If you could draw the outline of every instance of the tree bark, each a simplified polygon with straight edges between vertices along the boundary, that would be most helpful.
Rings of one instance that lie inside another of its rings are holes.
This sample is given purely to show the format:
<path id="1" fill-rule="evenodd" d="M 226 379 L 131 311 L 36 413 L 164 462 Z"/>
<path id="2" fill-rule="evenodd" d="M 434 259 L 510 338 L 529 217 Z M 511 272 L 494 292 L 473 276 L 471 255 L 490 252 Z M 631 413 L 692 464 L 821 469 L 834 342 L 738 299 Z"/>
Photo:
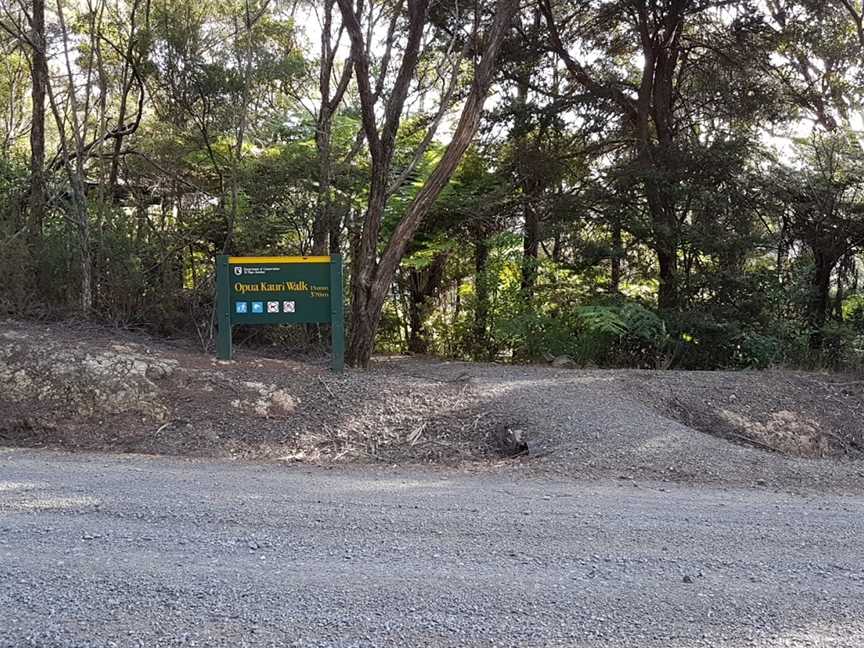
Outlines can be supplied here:
<path id="1" fill-rule="evenodd" d="M 488 318 L 489 312 L 489 285 L 487 268 L 489 255 L 489 241 L 481 232 L 476 238 L 474 243 L 475 251 L 475 307 L 472 331 L 472 353 L 476 359 L 485 359 L 489 354 Z"/>
<path id="2" fill-rule="evenodd" d="M 331 169 L 331 117 L 326 107 L 322 106 L 319 114 L 318 125 L 315 138 L 316 142 L 318 159 L 318 202 L 316 215 L 313 223 L 312 242 L 312 255 L 323 255 L 329 248 L 328 242 L 332 228 L 331 221 L 331 201 L 330 197 Z"/>
<path id="3" fill-rule="evenodd" d="M 47 74 L 47 58 L 45 50 L 45 0 L 33 0 L 32 11 L 32 29 L 31 38 L 33 45 L 31 72 L 32 127 L 30 133 L 30 144 L 31 152 L 30 169 L 31 183 L 29 201 L 29 229 L 31 245 L 35 248 L 41 244 L 46 200 L 45 175 L 45 105 Z"/>
<path id="4" fill-rule="evenodd" d="M 536 280 L 538 274 L 540 235 L 540 217 L 531 201 L 532 196 L 528 196 L 525 202 L 524 215 L 523 254 L 521 273 L 521 290 L 526 303 L 530 302 L 533 297 Z"/>
<path id="5" fill-rule="evenodd" d="M 620 218 L 616 215 L 612 223 L 611 242 L 611 263 L 610 292 L 617 295 L 620 291 L 620 287 L 622 275 L 622 258 L 623 254 L 622 229 Z"/>
<path id="6" fill-rule="evenodd" d="M 824 331 L 830 299 L 830 286 L 832 273 L 837 261 L 836 257 L 814 249 L 814 269 L 811 275 L 810 297 L 808 305 L 808 323 L 810 328 L 809 345 L 811 350 L 818 351 L 823 348 L 824 338 Z"/>
<path id="7" fill-rule="evenodd" d="M 408 291 L 409 295 L 409 325 L 408 350 L 413 353 L 422 354 L 428 353 L 429 341 L 425 325 L 425 321 L 429 314 L 432 299 L 438 291 L 442 281 L 448 255 L 443 253 L 436 255 L 429 267 L 410 270 Z"/>
<path id="8" fill-rule="evenodd" d="M 530 304 L 533 297 L 538 270 L 541 229 L 541 216 L 537 208 L 537 202 L 544 190 L 544 183 L 529 150 L 530 139 L 538 136 L 530 131 L 527 116 L 528 107 L 527 103 L 530 79 L 530 71 L 522 69 L 517 82 L 516 111 L 514 122 L 516 145 L 516 166 L 522 198 L 524 226 L 523 237 L 523 254 L 520 286 L 525 304 Z M 535 29 L 540 26 L 540 12 L 535 8 L 533 20 Z"/>

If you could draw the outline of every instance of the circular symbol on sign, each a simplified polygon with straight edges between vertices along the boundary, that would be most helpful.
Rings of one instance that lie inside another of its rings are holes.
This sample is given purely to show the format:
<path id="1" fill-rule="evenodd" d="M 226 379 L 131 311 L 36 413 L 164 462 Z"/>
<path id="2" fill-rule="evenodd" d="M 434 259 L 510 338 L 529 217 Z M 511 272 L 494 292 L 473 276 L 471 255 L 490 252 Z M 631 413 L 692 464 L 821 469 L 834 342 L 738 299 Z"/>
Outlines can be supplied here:
<path id="1" fill-rule="evenodd" d="M 234 270 L 235 275 L 242 275 L 243 268 L 235 265 Z"/>

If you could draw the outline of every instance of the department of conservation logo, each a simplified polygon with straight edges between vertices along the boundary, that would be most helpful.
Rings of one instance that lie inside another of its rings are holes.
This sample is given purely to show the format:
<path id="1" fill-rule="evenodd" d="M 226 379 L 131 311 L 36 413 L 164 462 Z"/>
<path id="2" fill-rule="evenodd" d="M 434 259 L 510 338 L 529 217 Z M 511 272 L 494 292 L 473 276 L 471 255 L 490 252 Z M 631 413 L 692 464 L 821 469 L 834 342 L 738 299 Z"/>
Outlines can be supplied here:
<path id="1" fill-rule="evenodd" d="M 243 268 L 240 266 L 235 266 L 234 269 L 234 273 L 239 276 L 242 275 L 243 271 Z"/>

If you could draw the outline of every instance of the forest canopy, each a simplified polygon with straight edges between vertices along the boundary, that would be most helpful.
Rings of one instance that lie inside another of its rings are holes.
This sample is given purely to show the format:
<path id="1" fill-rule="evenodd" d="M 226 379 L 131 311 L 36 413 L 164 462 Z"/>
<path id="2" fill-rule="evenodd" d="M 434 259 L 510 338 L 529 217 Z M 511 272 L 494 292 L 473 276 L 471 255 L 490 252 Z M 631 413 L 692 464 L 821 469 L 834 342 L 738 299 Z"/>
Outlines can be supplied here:
<path id="1" fill-rule="evenodd" d="M 0 0 L 0 312 L 12 317 L 85 317 L 164 335 L 194 336 L 207 349 L 214 343 L 214 260 L 218 254 L 279 255 L 342 253 L 345 259 L 349 363 L 365 367 L 374 352 L 426 353 L 475 360 L 537 361 L 565 355 L 583 366 L 718 368 L 861 365 L 864 348 L 864 296 L 859 280 L 864 232 L 864 4 L 856 0 L 295 0 Z M 254 339 L 301 346 L 327 338 L 309 327 L 287 331 L 256 330 Z"/>

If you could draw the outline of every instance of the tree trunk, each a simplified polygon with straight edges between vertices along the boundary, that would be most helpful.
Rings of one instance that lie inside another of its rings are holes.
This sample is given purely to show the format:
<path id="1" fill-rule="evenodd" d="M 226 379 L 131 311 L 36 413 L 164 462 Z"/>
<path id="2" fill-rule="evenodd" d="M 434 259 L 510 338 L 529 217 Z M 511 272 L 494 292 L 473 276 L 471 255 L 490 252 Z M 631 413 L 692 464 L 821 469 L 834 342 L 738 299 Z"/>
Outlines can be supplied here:
<path id="1" fill-rule="evenodd" d="M 472 335 L 472 351 L 475 358 L 484 359 L 488 357 L 489 353 L 488 322 L 489 306 L 489 283 L 487 270 L 489 254 L 489 241 L 481 233 L 475 240 L 475 308 Z"/>
<path id="2" fill-rule="evenodd" d="M 380 318 L 380 308 L 375 312 L 368 312 L 354 307 L 354 302 L 352 302 L 350 334 L 348 340 L 348 348 L 346 354 L 346 360 L 349 365 L 357 367 L 367 367 L 371 358 L 374 348 L 374 340 Z"/>
<path id="3" fill-rule="evenodd" d="M 814 268 L 811 278 L 811 292 L 808 307 L 808 323 L 810 327 L 809 345 L 811 350 L 818 351 L 822 349 L 824 340 L 824 330 L 830 299 L 830 288 L 831 276 L 837 259 L 831 255 L 823 252 L 814 251 Z"/>
<path id="4" fill-rule="evenodd" d="M 82 163 L 72 164 L 67 161 L 66 166 L 71 188 L 71 202 L 77 237 L 79 258 L 80 286 L 81 291 L 79 304 L 84 315 L 89 315 L 93 307 L 93 296 L 94 292 L 93 279 L 93 266 L 91 236 L 88 209 L 84 181 L 84 169 Z"/>
<path id="5" fill-rule="evenodd" d="M 421 292 L 413 283 L 419 279 L 416 278 L 417 270 L 412 270 L 409 281 L 408 320 L 409 327 L 408 338 L 408 352 L 422 355 L 428 353 L 428 341 L 426 337 L 425 332 L 423 313 L 423 297 Z"/>
<path id="6" fill-rule="evenodd" d="M 316 136 L 316 143 L 318 151 L 318 201 L 316 217 L 313 223 L 313 236 L 312 255 L 324 255 L 328 249 L 328 239 L 332 229 L 331 220 L 331 204 L 330 193 L 331 171 L 331 117 L 326 106 L 322 106 Z"/>
<path id="7" fill-rule="evenodd" d="M 538 259 L 540 239 L 540 218 L 534 202 L 542 190 L 542 183 L 537 176 L 537 171 L 528 151 L 528 128 L 526 115 L 529 79 L 523 76 L 518 80 L 516 101 L 517 110 L 514 122 L 516 133 L 516 164 L 522 196 L 524 226 L 523 239 L 523 254 L 520 285 L 525 303 L 530 304 L 532 299 L 538 270 Z M 535 27 L 539 18 L 539 12 L 535 12 Z"/>
<path id="8" fill-rule="evenodd" d="M 620 219 L 616 216 L 612 224 L 611 241 L 611 263 L 610 292 L 617 295 L 620 291 L 620 287 L 622 274 L 622 259 L 623 255 L 622 230 Z"/>
<path id="9" fill-rule="evenodd" d="M 525 203 L 524 216 L 523 255 L 521 274 L 521 289 L 525 300 L 528 304 L 533 296 L 538 270 L 538 259 L 540 239 L 540 218 L 532 202 L 532 196 L 528 196 Z"/>
<path id="10" fill-rule="evenodd" d="M 678 278 L 678 229 L 674 209 L 674 205 L 664 191 L 656 186 L 657 180 L 648 176 L 645 181 L 647 197 L 653 232 L 653 247 L 658 261 L 659 273 L 658 306 L 660 310 L 673 311 L 678 309 L 680 305 Z"/>
<path id="11" fill-rule="evenodd" d="M 350 60 L 346 62 L 336 88 L 331 98 L 331 83 L 336 54 L 332 42 L 333 11 L 336 0 L 324 0 L 324 19 L 321 35 L 321 57 L 319 79 L 319 89 L 321 102 L 316 123 L 316 133 L 315 137 L 318 159 L 318 202 L 316 215 L 313 224 L 313 255 L 323 255 L 328 249 L 328 234 L 330 252 L 335 254 L 340 251 L 339 228 L 335 226 L 331 192 L 332 176 L 332 127 L 333 119 L 351 78 L 351 69 Z"/>
<path id="12" fill-rule="evenodd" d="M 653 23 L 649 16 L 648 3 L 642 1 L 637 11 L 644 58 L 643 72 L 638 96 L 636 125 L 640 160 L 644 177 L 643 182 L 653 230 L 653 244 L 659 267 L 658 307 L 662 310 L 676 310 L 680 308 L 678 268 L 679 229 L 676 201 L 674 193 L 676 148 L 675 143 L 674 115 L 676 70 L 680 55 L 678 44 L 684 28 L 684 8 L 687 4 L 681 2 L 671 3 L 661 25 Z"/>
<path id="13" fill-rule="evenodd" d="M 438 292 L 443 278 L 447 260 L 447 254 L 438 254 L 427 268 L 419 269 L 411 269 L 409 277 L 409 301 L 408 305 L 410 329 L 408 339 L 408 348 L 410 352 L 420 354 L 428 353 L 429 343 L 425 325 L 425 321 L 429 314 L 432 299 Z"/>
<path id="14" fill-rule="evenodd" d="M 335 206 L 331 203 L 329 208 L 330 222 L 329 250 L 331 254 L 336 254 L 341 253 L 342 243 L 342 230 L 343 222 L 346 222 L 347 218 L 350 214 L 350 207 L 346 204 Z"/>
<path id="15" fill-rule="evenodd" d="M 61 157 L 70 187 L 72 220 L 76 228 L 79 255 L 80 283 L 80 304 L 83 315 L 89 315 L 93 305 L 93 271 L 90 226 L 86 190 L 86 166 L 87 151 L 84 141 L 86 127 L 79 118 L 79 103 L 76 91 L 75 78 L 70 53 L 70 41 L 64 15 L 62 2 L 57 2 L 57 15 L 63 42 L 63 49 L 65 64 L 65 88 L 69 105 L 71 137 L 67 136 L 67 120 L 58 102 L 50 77 L 46 75 L 45 90 L 59 135 Z M 74 160 L 71 159 L 70 144 L 74 141 Z M 86 114 L 89 110 L 89 104 L 82 113 Z"/>
<path id="16" fill-rule="evenodd" d="M 677 248 L 667 244 L 657 244 L 656 253 L 658 259 L 659 273 L 658 306 L 660 310 L 673 311 L 679 308 Z"/>
<path id="17" fill-rule="evenodd" d="M 34 46 L 31 70 L 32 127 L 30 133 L 31 162 L 30 166 L 31 184 L 29 200 L 29 229 L 31 244 L 34 248 L 41 244 L 46 198 L 44 162 L 45 164 L 45 134 L 47 59 L 45 49 L 45 0 L 32 0 L 32 31 L 31 38 Z"/>

